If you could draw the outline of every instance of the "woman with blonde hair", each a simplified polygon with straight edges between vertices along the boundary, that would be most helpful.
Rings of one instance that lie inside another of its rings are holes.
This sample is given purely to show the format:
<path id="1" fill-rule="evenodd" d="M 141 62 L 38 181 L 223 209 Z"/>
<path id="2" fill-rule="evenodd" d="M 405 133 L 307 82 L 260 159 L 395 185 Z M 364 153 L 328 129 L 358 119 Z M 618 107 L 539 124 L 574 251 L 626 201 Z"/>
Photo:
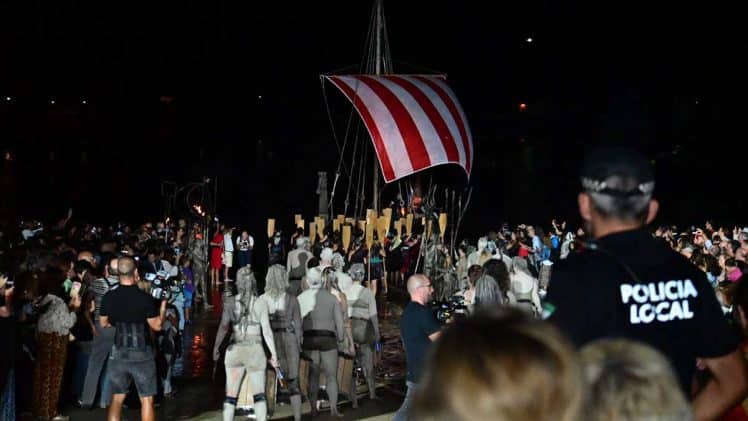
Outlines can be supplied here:
<path id="1" fill-rule="evenodd" d="M 257 420 L 265 421 L 267 414 L 267 408 L 265 392 L 267 360 L 263 346 L 263 341 L 271 353 L 270 364 L 274 368 L 279 367 L 273 332 L 270 324 L 268 304 L 265 300 L 259 300 L 256 294 L 256 280 L 249 265 L 238 270 L 236 278 L 237 293 L 235 297 L 231 320 L 231 324 L 233 329 L 231 343 L 228 348 L 224 360 L 226 375 L 226 396 L 223 406 L 223 421 L 230 421 L 234 419 L 234 414 L 241 385 L 243 381 L 249 381 L 254 394 L 253 398 L 255 415 Z"/>
<path id="2" fill-rule="evenodd" d="M 626 421 L 630 420 L 685 421 L 693 419 L 691 409 L 681 389 L 677 378 L 666 358 L 651 346 L 627 339 L 602 339 L 588 344 L 580 350 L 580 359 L 588 391 L 585 412 L 588 420 Z"/>
<path id="3" fill-rule="evenodd" d="M 576 421 L 583 398 L 580 375 L 574 352 L 570 346 L 557 330 L 549 324 L 530 318 L 517 309 L 505 308 L 498 311 L 486 312 L 451 325 L 435 343 L 415 398 L 413 416 L 420 420 L 437 420 Z"/>
<path id="4" fill-rule="evenodd" d="M 299 304 L 295 295 L 287 292 L 289 286 L 286 268 L 278 263 L 269 267 L 267 271 L 265 287 L 265 293 L 260 296 L 260 300 L 264 300 L 268 308 L 269 319 L 273 334 L 274 341 L 280 367 L 287 381 L 290 400 L 294 415 L 294 420 L 299 421 L 301 417 L 301 393 L 299 381 L 300 355 L 300 347 L 302 340 L 302 330 Z"/>

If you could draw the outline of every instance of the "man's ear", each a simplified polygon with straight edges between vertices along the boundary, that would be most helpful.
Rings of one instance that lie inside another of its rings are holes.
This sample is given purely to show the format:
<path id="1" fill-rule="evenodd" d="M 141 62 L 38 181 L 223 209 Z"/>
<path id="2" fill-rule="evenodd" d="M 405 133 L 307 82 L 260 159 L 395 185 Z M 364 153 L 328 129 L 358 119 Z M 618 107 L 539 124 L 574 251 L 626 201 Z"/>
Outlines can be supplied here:
<path id="1" fill-rule="evenodd" d="M 648 208 L 648 212 L 646 222 L 646 224 L 650 224 L 655 218 L 658 212 L 659 208 L 659 203 L 656 199 L 652 199 L 649 204 Z"/>
<path id="2" fill-rule="evenodd" d="M 589 195 L 585 192 L 581 192 L 578 196 L 578 202 L 579 212 L 584 221 L 591 221 L 592 206 L 591 199 Z"/>

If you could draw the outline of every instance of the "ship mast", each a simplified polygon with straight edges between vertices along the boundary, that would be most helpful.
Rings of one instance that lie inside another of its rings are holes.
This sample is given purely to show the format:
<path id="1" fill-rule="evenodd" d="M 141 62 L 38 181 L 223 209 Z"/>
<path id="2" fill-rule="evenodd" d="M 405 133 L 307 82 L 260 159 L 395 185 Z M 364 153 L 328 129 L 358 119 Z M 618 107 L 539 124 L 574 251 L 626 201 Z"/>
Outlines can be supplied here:
<path id="1" fill-rule="evenodd" d="M 382 56 L 384 32 L 384 21 L 382 0 L 377 0 L 375 5 L 376 9 L 375 37 L 376 59 L 375 75 L 381 75 L 383 70 L 383 58 Z M 380 209 L 379 190 L 380 172 L 377 155 L 373 153 L 373 175 L 372 179 L 373 199 L 372 207 L 378 216 Z"/>

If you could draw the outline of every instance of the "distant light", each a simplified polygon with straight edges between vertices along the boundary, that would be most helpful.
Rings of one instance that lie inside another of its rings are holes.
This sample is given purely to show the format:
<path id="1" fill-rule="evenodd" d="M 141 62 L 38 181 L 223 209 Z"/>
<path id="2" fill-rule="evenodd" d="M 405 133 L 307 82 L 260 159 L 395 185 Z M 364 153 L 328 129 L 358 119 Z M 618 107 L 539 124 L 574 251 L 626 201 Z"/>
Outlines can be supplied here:
<path id="1" fill-rule="evenodd" d="M 519 110 L 522 111 L 526 111 L 527 107 L 527 104 L 525 103 L 520 103 L 519 106 Z"/>
<path id="2" fill-rule="evenodd" d="M 695 100 L 695 104 L 698 105 L 699 104 L 699 100 Z"/>
<path id="3" fill-rule="evenodd" d="M 10 151 L 6 151 L 4 154 L 4 160 L 8 161 L 12 161 L 13 159 L 13 157 Z"/>
<path id="4" fill-rule="evenodd" d="M 532 37 L 528 37 L 526 40 L 527 43 L 531 43 L 533 42 L 533 38 Z"/>
<path id="5" fill-rule="evenodd" d="M 9 96 L 6 96 L 5 99 L 8 103 L 9 102 L 13 99 Z"/>
<path id="6" fill-rule="evenodd" d="M 260 99 L 261 101 L 262 97 L 261 95 L 260 95 L 258 95 L 258 99 Z"/>
<path id="7" fill-rule="evenodd" d="M 55 105 L 55 100 L 50 100 L 50 104 L 53 105 Z"/>
<path id="8" fill-rule="evenodd" d="M 84 105 L 87 105 L 87 100 L 84 99 L 80 102 Z"/>

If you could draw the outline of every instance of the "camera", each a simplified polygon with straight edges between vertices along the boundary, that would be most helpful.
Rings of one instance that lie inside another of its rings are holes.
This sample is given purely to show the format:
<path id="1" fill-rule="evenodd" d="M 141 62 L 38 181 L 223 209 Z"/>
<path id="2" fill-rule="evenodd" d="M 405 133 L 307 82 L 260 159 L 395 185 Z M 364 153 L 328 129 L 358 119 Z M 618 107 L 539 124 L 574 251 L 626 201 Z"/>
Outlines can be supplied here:
<path id="1" fill-rule="evenodd" d="M 432 303 L 432 308 L 434 309 L 437 319 L 440 323 L 444 323 L 448 320 L 454 317 L 465 317 L 467 314 L 467 306 L 464 301 L 464 297 L 460 295 L 454 295 L 444 301 L 436 301 Z"/>
<path id="2" fill-rule="evenodd" d="M 151 295 L 158 300 L 170 300 L 172 297 L 172 291 L 173 287 L 178 286 L 177 280 L 169 277 L 168 271 L 160 271 L 156 273 L 147 273 L 144 278 L 151 283 Z"/>

